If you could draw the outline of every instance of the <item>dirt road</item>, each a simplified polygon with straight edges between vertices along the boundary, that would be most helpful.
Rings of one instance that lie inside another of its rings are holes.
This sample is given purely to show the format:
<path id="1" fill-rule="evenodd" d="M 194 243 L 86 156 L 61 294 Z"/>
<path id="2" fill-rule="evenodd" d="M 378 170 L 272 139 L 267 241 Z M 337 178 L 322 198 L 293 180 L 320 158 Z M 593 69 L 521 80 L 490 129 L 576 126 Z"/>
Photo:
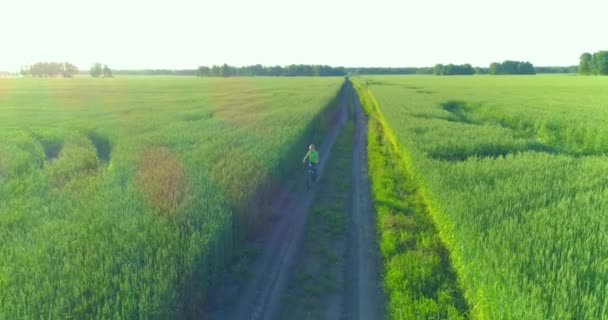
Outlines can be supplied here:
<path id="1" fill-rule="evenodd" d="M 272 206 L 278 217 L 269 230 L 269 235 L 260 242 L 261 254 L 253 263 L 245 265 L 248 270 L 248 279 L 245 284 L 231 289 L 233 297 L 220 303 L 211 303 L 206 309 L 205 319 L 276 319 L 285 315 L 284 299 L 287 286 L 294 285 L 292 275 L 296 258 L 303 254 L 302 241 L 307 226 L 306 222 L 316 195 L 318 188 L 306 192 L 302 176 L 278 196 Z M 352 183 L 346 192 L 350 191 L 350 202 L 348 210 L 346 244 L 343 251 L 344 261 L 341 275 L 343 288 L 338 295 L 321 302 L 320 309 L 325 310 L 325 319 L 384 319 L 384 304 L 377 264 L 378 260 L 373 210 L 370 200 L 366 153 L 367 121 L 356 97 L 354 103 L 355 129 L 352 153 Z M 340 102 L 339 110 L 323 143 L 318 149 L 322 156 L 317 171 L 322 175 L 330 152 L 339 134 L 347 120 L 349 95 L 354 94 L 351 88 L 345 90 Z M 287 312 L 291 319 L 298 319 L 299 315 Z"/>
<path id="2" fill-rule="evenodd" d="M 350 296 L 346 298 L 350 305 L 347 309 L 347 319 L 384 319 L 384 302 L 378 265 L 379 261 L 376 239 L 374 213 L 370 196 L 370 184 L 367 167 L 367 120 L 356 95 L 354 98 L 355 128 L 352 162 L 352 206 L 350 210 L 351 223 L 350 230 L 350 268 L 347 272 L 347 286 L 351 286 L 346 290 Z"/>
<path id="3" fill-rule="evenodd" d="M 315 200 L 313 211 L 307 222 L 304 240 L 298 251 L 295 264 L 282 307 L 278 319 L 302 320 L 335 319 L 384 319 L 384 301 L 380 285 L 381 280 L 379 275 L 374 213 L 370 199 L 366 152 L 367 144 L 367 120 L 357 101 L 353 100 L 351 116 L 335 144 L 327 170 L 320 185 L 321 192 Z"/>
<path id="4" fill-rule="evenodd" d="M 236 303 L 227 303 L 222 306 L 214 306 L 205 314 L 205 318 L 220 319 L 247 319 L 251 320 L 264 319 L 273 319 L 278 311 L 284 289 L 299 245 L 305 228 L 305 223 L 315 196 L 316 188 L 306 192 L 303 177 L 279 194 L 272 206 L 276 214 L 276 219 L 269 231 L 270 235 L 262 240 L 262 255 L 248 268 L 250 276 L 244 288 L 238 288 Z M 347 115 L 346 90 L 341 98 L 339 108 L 328 132 L 321 145 L 317 148 L 320 155 L 328 155 L 346 120 Z M 326 163 L 327 157 L 321 157 L 317 168 L 318 174 L 322 176 Z"/>

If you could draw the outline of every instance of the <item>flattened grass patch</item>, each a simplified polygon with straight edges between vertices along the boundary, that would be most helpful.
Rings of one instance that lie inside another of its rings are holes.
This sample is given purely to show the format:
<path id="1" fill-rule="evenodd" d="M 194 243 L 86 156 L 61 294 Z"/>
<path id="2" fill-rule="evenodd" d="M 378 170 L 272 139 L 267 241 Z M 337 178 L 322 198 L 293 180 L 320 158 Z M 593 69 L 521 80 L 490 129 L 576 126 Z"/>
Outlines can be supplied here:
<path id="1" fill-rule="evenodd" d="M 139 190 L 145 197 L 151 206 L 158 210 L 161 214 L 171 216 L 175 214 L 182 203 L 186 193 L 187 185 L 185 173 L 181 163 L 169 148 L 165 146 L 155 146 L 148 149 L 141 154 L 137 163 L 137 170 L 135 178 L 136 183 Z"/>
<path id="2" fill-rule="evenodd" d="M 47 174 L 49 175 L 52 186 L 59 188 L 64 186 L 77 176 L 90 174 L 98 169 L 100 164 L 95 152 L 93 144 L 86 138 L 80 137 L 66 143 L 61 150 L 56 158 L 46 166 Z"/>

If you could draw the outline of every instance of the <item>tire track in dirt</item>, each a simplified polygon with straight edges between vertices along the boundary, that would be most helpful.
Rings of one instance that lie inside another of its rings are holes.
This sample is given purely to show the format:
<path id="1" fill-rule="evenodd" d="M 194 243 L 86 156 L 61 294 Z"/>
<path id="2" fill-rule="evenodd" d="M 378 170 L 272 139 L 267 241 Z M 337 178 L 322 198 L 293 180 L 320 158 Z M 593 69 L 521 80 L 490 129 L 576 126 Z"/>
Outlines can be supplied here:
<path id="1" fill-rule="evenodd" d="M 355 124 L 355 132 L 352 161 L 352 178 L 351 195 L 352 199 L 351 212 L 349 263 L 351 269 L 347 271 L 347 300 L 349 305 L 346 309 L 348 319 L 384 319 L 384 298 L 379 269 L 379 257 L 375 227 L 375 218 L 370 195 L 370 182 L 368 174 L 367 157 L 367 118 L 363 111 L 355 91 L 351 90 L 353 97 Z"/>

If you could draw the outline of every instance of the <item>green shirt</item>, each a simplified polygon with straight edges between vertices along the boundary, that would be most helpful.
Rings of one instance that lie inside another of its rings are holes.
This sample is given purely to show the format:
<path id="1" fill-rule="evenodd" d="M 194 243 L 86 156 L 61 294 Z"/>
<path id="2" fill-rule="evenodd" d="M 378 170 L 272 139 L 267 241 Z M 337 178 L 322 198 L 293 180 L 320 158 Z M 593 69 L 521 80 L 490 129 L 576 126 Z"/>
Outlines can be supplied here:
<path id="1" fill-rule="evenodd" d="M 318 152 L 315 150 L 310 150 L 307 155 L 311 163 L 318 163 L 319 159 L 318 156 Z"/>

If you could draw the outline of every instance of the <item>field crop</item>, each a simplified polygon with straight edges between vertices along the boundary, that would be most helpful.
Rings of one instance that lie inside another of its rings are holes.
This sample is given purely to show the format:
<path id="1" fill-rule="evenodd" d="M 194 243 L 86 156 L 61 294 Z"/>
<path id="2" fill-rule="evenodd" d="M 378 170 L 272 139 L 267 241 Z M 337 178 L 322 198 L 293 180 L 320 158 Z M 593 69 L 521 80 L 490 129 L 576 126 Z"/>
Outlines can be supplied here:
<path id="1" fill-rule="evenodd" d="M 192 316 L 210 285 L 238 248 L 240 239 L 263 218 L 264 201 L 299 165 L 307 144 L 320 138 L 342 82 L 341 78 L 278 79 L 266 78 L 208 79 L 179 77 L 127 77 L 111 79 L 1 79 L 0 87 L 0 319 L 58 318 L 155 318 L 166 319 Z"/>
<path id="2" fill-rule="evenodd" d="M 468 314 L 467 306 L 457 283 L 455 273 L 450 264 L 448 252 L 442 242 L 429 213 L 430 209 L 424 200 L 424 194 L 411 168 L 409 158 L 400 151 L 394 135 L 376 105 L 374 98 L 365 86 L 355 85 L 361 104 L 368 115 L 368 166 L 371 183 L 371 190 L 376 218 L 376 227 L 379 238 L 379 247 L 383 263 L 383 287 L 387 297 L 386 307 L 389 319 L 464 319 Z"/>
<path id="3" fill-rule="evenodd" d="M 450 251 L 451 258 L 473 318 L 488 319 L 608 319 L 608 185 L 608 126 L 608 78 L 553 75 L 529 77 L 508 76 L 502 77 L 477 76 L 473 77 L 388 76 L 358 78 L 353 80 L 375 98 L 367 102 L 383 116 L 401 151 L 405 165 L 414 176 L 422 202 L 427 206 L 442 239 Z"/>

